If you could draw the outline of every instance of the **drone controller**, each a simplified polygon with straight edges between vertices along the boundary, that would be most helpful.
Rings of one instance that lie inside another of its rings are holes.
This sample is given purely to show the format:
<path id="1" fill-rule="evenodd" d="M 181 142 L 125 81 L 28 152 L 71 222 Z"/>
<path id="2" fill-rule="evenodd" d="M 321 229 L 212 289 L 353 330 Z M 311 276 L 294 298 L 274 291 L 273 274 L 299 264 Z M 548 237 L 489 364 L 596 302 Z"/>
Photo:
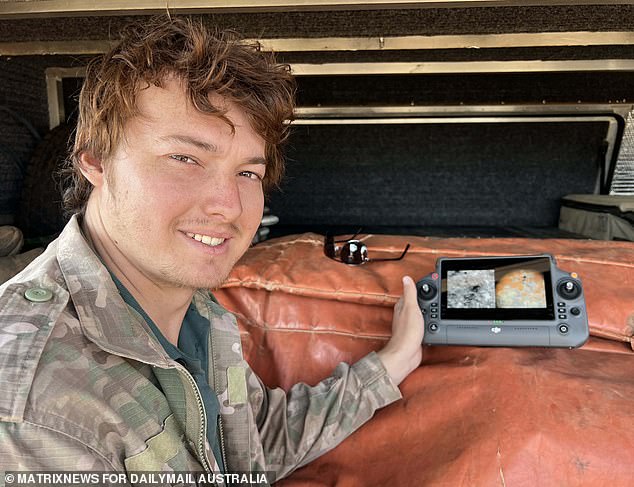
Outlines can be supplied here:
<path id="1" fill-rule="evenodd" d="M 533 256 L 486 257 L 466 258 L 439 258 L 436 265 L 436 271 L 424 277 L 417 283 L 418 301 L 423 314 L 426 330 L 423 342 L 430 345 L 448 345 L 569 347 L 579 347 L 588 339 L 589 333 L 586 306 L 581 281 L 575 273 L 568 273 L 556 267 L 555 260 L 550 254 Z"/>

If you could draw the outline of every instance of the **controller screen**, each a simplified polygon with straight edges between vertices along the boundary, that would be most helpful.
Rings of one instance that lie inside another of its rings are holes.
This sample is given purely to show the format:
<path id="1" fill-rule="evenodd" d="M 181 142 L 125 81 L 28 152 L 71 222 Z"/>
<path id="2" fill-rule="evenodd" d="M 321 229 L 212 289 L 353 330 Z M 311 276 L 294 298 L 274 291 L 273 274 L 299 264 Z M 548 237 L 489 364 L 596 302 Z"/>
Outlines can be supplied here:
<path id="1" fill-rule="evenodd" d="M 442 302 L 444 315 L 449 318 L 473 318 L 512 319 L 548 317 L 552 308 L 552 295 L 550 279 L 550 261 L 547 257 L 533 258 L 462 259 L 443 261 L 442 266 Z"/>

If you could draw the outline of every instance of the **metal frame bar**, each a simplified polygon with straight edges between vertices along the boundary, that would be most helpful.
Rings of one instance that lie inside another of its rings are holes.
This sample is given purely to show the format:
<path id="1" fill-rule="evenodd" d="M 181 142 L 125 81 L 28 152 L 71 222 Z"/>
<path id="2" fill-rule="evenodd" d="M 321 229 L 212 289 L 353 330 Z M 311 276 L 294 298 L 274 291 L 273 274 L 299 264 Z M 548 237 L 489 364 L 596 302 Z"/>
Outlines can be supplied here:
<path id="1" fill-rule="evenodd" d="M 44 16 L 113 15 L 150 14 L 168 11 L 173 12 L 205 13 L 210 12 L 256 12 L 279 11 L 308 11 L 359 10 L 382 9 L 491 7 L 524 6 L 579 5 L 611 5 L 632 4 L 631 0 L 464 0 L 296 0 L 217 0 L 213 2 L 206 0 L 137 0 L 133 2 L 126 0 L 40 0 L 36 1 L 8 1 L 0 2 L 0 18 Z"/>
<path id="2" fill-rule="evenodd" d="M 279 52 L 300 52 L 377 51 L 446 49 L 520 48 L 525 47 L 575 47 L 617 45 L 634 45 L 634 32 L 621 31 L 609 32 L 593 32 L 579 31 L 570 32 L 518 33 L 475 35 L 400 36 L 386 37 L 346 37 L 258 39 L 264 49 Z M 54 41 L 8 42 L 0 43 L 0 55 L 14 56 L 23 55 L 98 54 L 107 51 L 117 41 L 101 40 L 81 40 L 79 41 Z"/>
<path id="3" fill-rule="evenodd" d="M 412 74 L 489 73 L 536 72 L 614 71 L 634 71 L 634 60 L 626 59 L 602 59 L 594 60 L 543 61 L 539 60 L 521 61 L 486 61 L 464 62 L 395 62 L 373 63 L 335 63 L 313 64 L 291 64 L 292 73 L 298 76 L 355 75 Z"/>
<path id="4" fill-rule="evenodd" d="M 499 34 L 459 35 L 445 35 L 423 36 L 419 35 L 384 37 L 348 37 L 259 39 L 264 48 L 278 52 L 329 51 L 375 51 L 398 50 L 455 49 L 509 48 L 528 47 L 555 47 L 615 45 L 634 45 L 634 32 L 624 31 L 603 32 L 574 31 L 570 32 L 510 33 Z"/>
<path id="5" fill-rule="evenodd" d="M 293 121 L 291 125 L 361 125 L 384 124 L 453 124 L 476 123 L 512 123 L 535 122 L 588 122 L 601 121 L 605 122 L 616 123 L 615 117 L 606 116 L 535 116 L 531 117 L 515 116 L 509 115 L 505 116 L 501 115 L 497 116 L 425 117 L 409 117 L 337 118 L 315 119 L 303 119 L 299 118 Z"/>
<path id="6" fill-rule="evenodd" d="M 632 103 L 584 104 L 571 104 L 533 104 L 511 105 L 455 105 L 433 106 L 338 106 L 296 107 L 295 114 L 298 119 L 365 118 L 408 117 L 444 117 L 475 116 L 479 117 L 508 116 L 530 116 L 534 115 L 551 116 L 587 116 L 600 115 L 607 116 L 616 115 L 625 120 L 630 112 L 634 107 Z"/>
<path id="7" fill-rule="evenodd" d="M 49 129 L 54 128 L 66 119 L 66 115 L 64 109 L 64 105 L 62 85 L 63 78 L 68 77 L 85 77 L 86 67 L 72 68 L 64 68 L 53 67 L 45 69 L 45 76 L 47 92 L 47 100 L 49 116 Z"/>
<path id="8" fill-rule="evenodd" d="M 17 42 L 0 42 L 0 56 L 50 55 L 81 55 L 102 54 L 109 50 L 115 43 L 114 41 L 96 40 L 97 41 L 79 40 L 77 41 L 39 41 Z"/>

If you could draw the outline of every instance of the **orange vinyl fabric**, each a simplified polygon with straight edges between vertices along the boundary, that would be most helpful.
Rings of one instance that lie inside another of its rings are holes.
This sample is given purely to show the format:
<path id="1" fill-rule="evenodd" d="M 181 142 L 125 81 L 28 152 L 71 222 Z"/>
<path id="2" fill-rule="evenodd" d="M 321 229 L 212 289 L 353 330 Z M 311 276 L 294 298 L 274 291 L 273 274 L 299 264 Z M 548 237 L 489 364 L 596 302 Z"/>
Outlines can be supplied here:
<path id="1" fill-rule="evenodd" d="M 592 338 L 578 350 L 526 348 L 424 347 L 423 364 L 400 385 L 404 399 L 384 409 L 337 448 L 277 484 L 283 486 L 427 486 L 621 486 L 634 486 L 634 243 L 555 239 L 450 239 L 373 235 L 363 236 L 371 258 L 398 256 L 407 242 L 412 246 L 403 261 L 348 266 L 323 256 L 323 236 L 304 234 L 264 242 L 247 251 L 223 287 L 214 293 L 220 302 L 238 316 L 246 359 L 267 385 L 287 388 L 297 382 L 315 383 L 329 375 L 339 361 L 354 362 L 372 350 L 379 350 L 390 336 L 393 305 L 402 292 L 401 276 L 408 273 L 416 280 L 434 270 L 437 257 L 512 255 L 552 253 L 561 269 L 579 274 L 584 287 Z"/>

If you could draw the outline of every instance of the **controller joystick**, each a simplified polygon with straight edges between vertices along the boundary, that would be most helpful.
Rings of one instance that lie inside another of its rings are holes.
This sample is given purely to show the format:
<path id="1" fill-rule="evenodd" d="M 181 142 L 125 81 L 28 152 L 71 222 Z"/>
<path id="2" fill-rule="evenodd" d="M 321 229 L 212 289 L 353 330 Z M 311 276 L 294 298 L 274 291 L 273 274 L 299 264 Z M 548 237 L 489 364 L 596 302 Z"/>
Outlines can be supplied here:
<path id="1" fill-rule="evenodd" d="M 427 301 L 431 300 L 436 296 L 437 292 L 436 286 L 432 283 L 428 282 L 424 282 L 420 284 L 418 292 L 419 292 L 419 296 L 422 300 Z"/>
<path id="2" fill-rule="evenodd" d="M 577 298 L 581 293 L 581 287 L 576 281 L 572 280 L 562 280 L 557 287 L 557 291 L 559 295 L 565 299 L 571 300 Z"/>

